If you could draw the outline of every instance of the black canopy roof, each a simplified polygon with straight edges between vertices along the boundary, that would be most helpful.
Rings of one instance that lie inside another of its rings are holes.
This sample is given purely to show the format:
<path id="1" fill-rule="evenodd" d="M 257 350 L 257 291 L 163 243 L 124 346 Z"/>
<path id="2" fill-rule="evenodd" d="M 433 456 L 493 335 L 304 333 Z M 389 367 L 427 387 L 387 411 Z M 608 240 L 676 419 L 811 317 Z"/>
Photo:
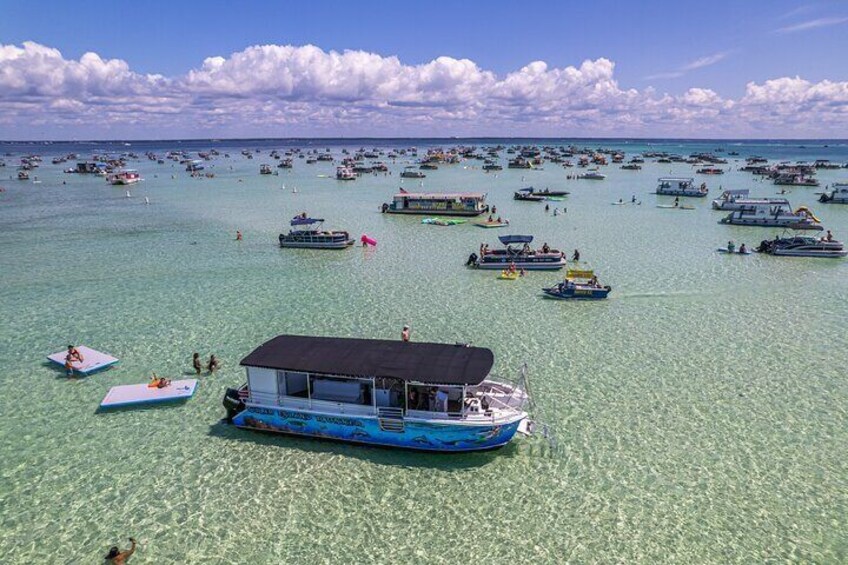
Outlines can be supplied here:
<path id="1" fill-rule="evenodd" d="M 388 377 L 431 384 L 477 385 L 484 380 L 493 366 L 494 356 L 489 349 L 456 345 L 364 339 L 315 337 L 310 336 L 280 335 L 261 345 L 242 360 L 240 365 L 273 369 L 353 376 Z"/>

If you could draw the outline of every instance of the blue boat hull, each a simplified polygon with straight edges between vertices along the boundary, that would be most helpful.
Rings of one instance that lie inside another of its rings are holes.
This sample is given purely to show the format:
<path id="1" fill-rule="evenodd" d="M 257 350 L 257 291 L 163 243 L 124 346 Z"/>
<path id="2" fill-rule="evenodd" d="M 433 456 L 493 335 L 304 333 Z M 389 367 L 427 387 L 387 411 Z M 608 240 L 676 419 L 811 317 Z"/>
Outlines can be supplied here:
<path id="1" fill-rule="evenodd" d="M 468 425 L 435 423 L 405 420 L 403 431 L 387 431 L 382 429 L 375 416 L 333 415 L 280 408 L 248 407 L 233 418 L 233 424 L 241 428 L 322 438 L 390 447 L 443 452 L 461 452 L 493 449 L 507 444 L 516 433 L 521 420 L 502 425 Z"/>
<path id="2" fill-rule="evenodd" d="M 560 291 L 555 288 L 546 288 L 542 289 L 545 297 L 554 299 L 565 300 L 595 300 L 606 299 L 611 289 L 610 287 L 594 288 L 590 289 L 574 288 L 567 289 Z"/>

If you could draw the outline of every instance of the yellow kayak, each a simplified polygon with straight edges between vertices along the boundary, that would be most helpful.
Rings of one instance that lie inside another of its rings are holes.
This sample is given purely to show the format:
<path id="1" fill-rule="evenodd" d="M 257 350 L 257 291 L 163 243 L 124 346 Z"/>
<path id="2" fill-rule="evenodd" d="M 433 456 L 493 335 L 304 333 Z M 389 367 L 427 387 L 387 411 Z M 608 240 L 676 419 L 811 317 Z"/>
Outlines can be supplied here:
<path id="1" fill-rule="evenodd" d="M 504 280 L 517 280 L 521 274 L 518 272 L 511 273 L 507 271 L 502 271 L 498 278 Z"/>

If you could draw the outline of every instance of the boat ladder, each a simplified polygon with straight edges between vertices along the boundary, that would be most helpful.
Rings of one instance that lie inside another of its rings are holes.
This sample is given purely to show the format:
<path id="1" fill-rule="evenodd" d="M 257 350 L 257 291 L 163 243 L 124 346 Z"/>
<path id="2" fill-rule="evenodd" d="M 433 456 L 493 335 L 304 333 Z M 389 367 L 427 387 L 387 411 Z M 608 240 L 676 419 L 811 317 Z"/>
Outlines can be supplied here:
<path id="1" fill-rule="evenodd" d="M 378 422 L 381 430 L 391 432 L 403 433 L 405 431 L 405 427 L 403 415 L 403 409 L 399 408 L 378 408 Z"/>

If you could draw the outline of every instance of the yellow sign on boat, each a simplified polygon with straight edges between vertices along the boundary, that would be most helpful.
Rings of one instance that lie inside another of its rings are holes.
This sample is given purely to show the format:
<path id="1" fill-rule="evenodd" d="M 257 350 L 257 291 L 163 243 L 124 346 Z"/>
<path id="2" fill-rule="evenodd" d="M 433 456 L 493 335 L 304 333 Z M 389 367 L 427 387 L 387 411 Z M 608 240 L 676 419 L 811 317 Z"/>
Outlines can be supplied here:
<path id="1" fill-rule="evenodd" d="M 566 274 L 566 278 L 571 279 L 590 279 L 595 276 L 593 270 L 583 270 L 569 269 Z"/>

